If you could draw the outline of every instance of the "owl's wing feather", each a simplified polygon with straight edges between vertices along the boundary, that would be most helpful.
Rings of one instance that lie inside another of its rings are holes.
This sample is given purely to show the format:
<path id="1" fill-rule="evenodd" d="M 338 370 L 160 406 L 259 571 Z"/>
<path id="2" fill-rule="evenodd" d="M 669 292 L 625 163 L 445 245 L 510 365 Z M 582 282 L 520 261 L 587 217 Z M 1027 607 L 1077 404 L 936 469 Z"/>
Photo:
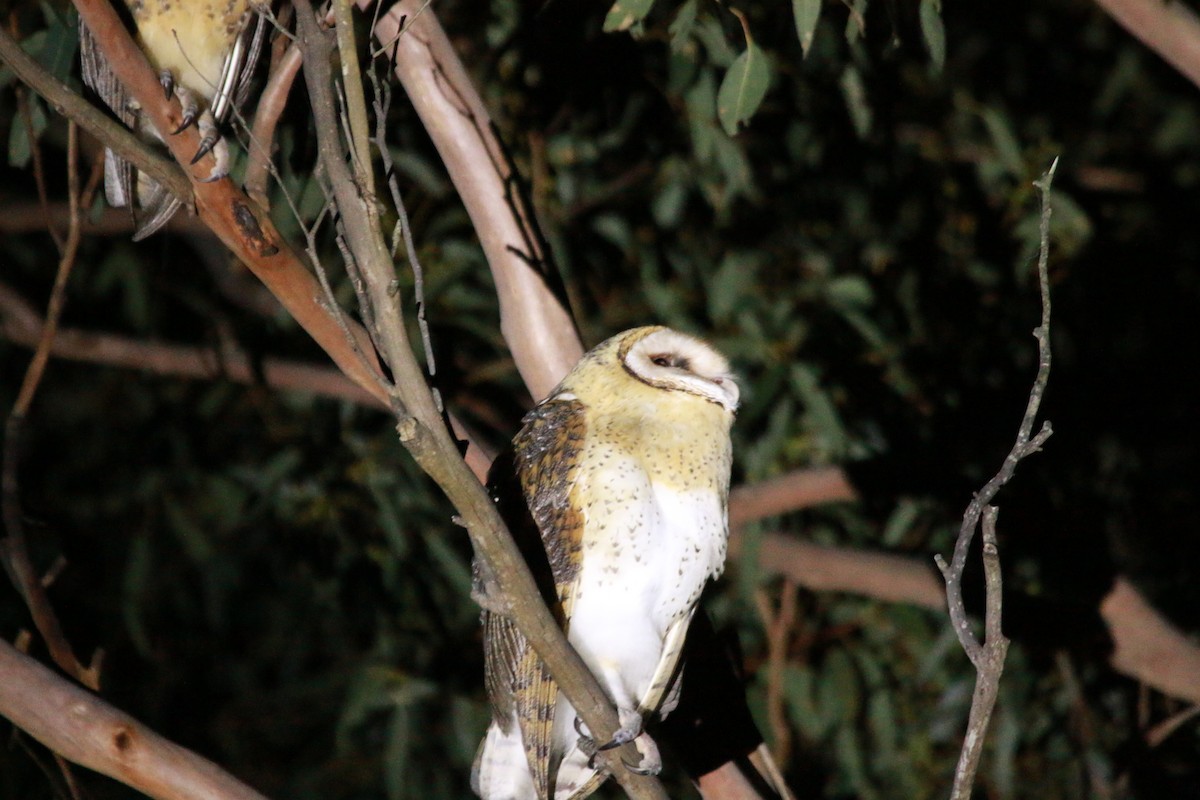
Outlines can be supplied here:
<path id="1" fill-rule="evenodd" d="M 586 431 L 582 402 L 552 398 L 528 413 L 511 451 L 498 458 L 489 477 L 489 490 L 532 571 L 545 600 L 565 630 L 567 624 L 582 544 L 583 517 L 571 501 L 579 454 Z M 485 675 L 495 720 L 506 731 L 515 711 L 538 797 L 550 798 L 558 754 L 551 752 L 558 685 L 521 632 L 505 617 L 485 611 Z"/>

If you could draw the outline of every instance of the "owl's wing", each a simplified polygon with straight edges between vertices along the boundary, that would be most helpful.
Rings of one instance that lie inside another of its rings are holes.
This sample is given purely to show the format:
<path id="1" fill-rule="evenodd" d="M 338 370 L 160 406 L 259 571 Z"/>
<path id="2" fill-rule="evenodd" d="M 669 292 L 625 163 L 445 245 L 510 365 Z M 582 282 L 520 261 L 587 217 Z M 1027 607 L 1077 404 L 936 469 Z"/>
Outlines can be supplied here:
<path id="1" fill-rule="evenodd" d="M 80 41 L 81 75 L 84 81 L 114 113 L 126 127 L 133 128 L 136 123 L 136 112 L 132 109 L 129 98 L 123 84 L 118 80 L 105 59 L 87 25 L 80 20 L 79 27 Z M 105 149 L 105 192 L 109 204 L 114 207 L 129 207 L 132 214 L 133 204 L 133 168 L 129 163 L 118 157 L 112 150 Z"/>
<path id="2" fill-rule="evenodd" d="M 489 474 L 489 488 L 546 601 L 565 630 L 570 615 L 582 539 L 583 517 L 570 498 L 586 428 L 582 404 L 576 400 L 551 398 L 530 412 L 514 441 L 510 464 L 499 458 Z M 485 678 L 495 720 L 506 732 L 515 710 L 527 759 L 539 797 L 549 797 L 558 754 L 551 753 L 558 686 L 539 657 L 510 619 L 485 611 Z"/>

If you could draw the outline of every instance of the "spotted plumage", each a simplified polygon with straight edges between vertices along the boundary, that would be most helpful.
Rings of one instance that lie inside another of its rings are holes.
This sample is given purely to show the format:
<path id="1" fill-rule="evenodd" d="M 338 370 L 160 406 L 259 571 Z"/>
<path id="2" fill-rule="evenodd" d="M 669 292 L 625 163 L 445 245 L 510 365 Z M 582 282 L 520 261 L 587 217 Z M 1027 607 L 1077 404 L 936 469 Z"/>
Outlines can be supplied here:
<path id="1" fill-rule="evenodd" d="M 244 101 L 266 30 L 266 19 L 253 13 L 252 0 L 125 0 L 136 25 L 139 44 L 158 73 L 167 94 L 176 93 L 184 110 L 184 127 L 196 123 L 203 138 L 195 160 L 212 151 L 217 163 L 206 179 L 215 180 L 228 174 L 231 156 L 216 127 L 229 119 L 233 110 Z M 134 239 L 141 240 L 165 225 L 179 208 L 180 202 L 147 176 L 136 173 L 132 166 L 106 149 L 105 186 L 108 202 L 115 207 L 129 207 L 138 224 Z M 123 123 L 152 140 L 159 135 L 112 72 L 86 25 L 80 25 L 82 77 Z"/>
<path id="2" fill-rule="evenodd" d="M 567 636 L 618 708 L 622 723 L 617 740 L 634 740 L 648 771 L 659 767 L 657 748 L 641 730 L 643 717 L 662 710 L 676 678 L 686 631 L 705 583 L 723 569 L 727 538 L 726 507 L 731 457 L 729 431 L 739 394 L 725 359 L 703 342 L 666 328 L 648 327 L 624 332 L 590 351 L 545 401 L 527 415 L 513 443 L 511 462 L 498 462 L 489 485 Z M 589 767 L 589 749 L 577 734 L 575 714 L 536 654 L 508 619 L 486 610 L 483 614 L 487 683 L 494 719 L 476 759 L 472 786 L 485 800 L 562 800 L 586 797 L 605 777 Z"/>

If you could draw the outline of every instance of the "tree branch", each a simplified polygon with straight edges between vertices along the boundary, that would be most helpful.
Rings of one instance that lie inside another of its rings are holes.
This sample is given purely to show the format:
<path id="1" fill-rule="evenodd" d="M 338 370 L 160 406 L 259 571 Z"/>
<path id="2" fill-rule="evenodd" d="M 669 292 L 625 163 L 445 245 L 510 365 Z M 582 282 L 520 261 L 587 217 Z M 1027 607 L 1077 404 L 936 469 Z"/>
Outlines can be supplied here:
<path id="1" fill-rule="evenodd" d="M 1200 87 L 1200 16 L 1185 4 L 1180 2 L 1162 2 L 1158 0 L 1096 0 L 1097 4 L 1130 33 L 1159 55 L 1196 86 Z"/>
<path id="2" fill-rule="evenodd" d="M 0 710 L 12 723 L 55 752 L 76 763 L 116 779 L 153 798 L 164 800 L 265 800 L 263 796 L 233 778 L 211 762 L 167 740 L 85 690 L 73 685 L 0 639 Z"/>
<path id="3" fill-rule="evenodd" d="M 490 116 L 432 10 L 424 0 L 401 0 L 380 17 L 373 32 L 385 52 L 395 48 L 395 71 L 438 150 L 478 234 L 495 281 L 501 315 L 501 330 L 527 387 L 535 400 L 546 396 L 584 353 L 572 319 L 538 271 L 547 256 L 535 231 L 532 214 L 517 188 L 518 181 L 494 132 Z"/>
<path id="4" fill-rule="evenodd" d="M 1057 158 L 1044 176 L 1035 183 L 1041 194 L 1042 204 L 1038 273 L 1042 310 L 1041 324 L 1033 333 L 1038 342 L 1039 365 L 1014 445 L 998 472 L 968 504 L 949 566 L 939 554 L 934 558 L 946 582 L 947 605 L 953 628 L 964 650 L 976 668 L 977 678 L 964 742 L 956 770 L 951 796 L 953 800 L 967 800 L 970 795 L 995 701 L 1009 643 L 1001 630 L 1002 582 L 995 531 L 997 509 L 988 504 L 1012 477 L 1019 462 L 1037 451 L 1053 431 L 1047 421 L 1036 436 L 1031 434 L 1048 380 L 1051 365 L 1050 330 L 1051 305 L 1048 274 L 1050 203 L 1050 187 L 1057 164 Z M 962 578 L 975 528 L 981 524 L 986 595 L 985 638 L 981 643 L 972 633 L 962 597 Z"/>
<path id="5" fill-rule="evenodd" d="M 374 197 L 355 181 L 347 166 L 334 109 L 330 43 L 308 0 L 296 0 L 297 28 L 304 57 L 304 71 L 317 127 L 320 159 L 327 171 L 354 264 L 365 284 L 364 293 L 372 307 L 363 312 L 376 323 L 380 349 L 396 380 L 390 398 L 397 417 L 399 438 L 421 467 L 437 482 L 462 516 L 477 554 L 498 574 L 506 575 L 503 598 L 496 598 L 533 645 L 592 732 L 601 739 L 610 737 L 619 725 L 615 711 L 600 685 L 567 640 L 542 600 L 531 575 L 490 499 L 462 461 L 443 423 L 406 337 L 390 254 L 381 232 Z M 655 779 L 630 773 L 614 750 L 605 763 L 631 797 L 666 797 Z M 341 52 L 342 60 L 356 58 L 358 54 Z"/>

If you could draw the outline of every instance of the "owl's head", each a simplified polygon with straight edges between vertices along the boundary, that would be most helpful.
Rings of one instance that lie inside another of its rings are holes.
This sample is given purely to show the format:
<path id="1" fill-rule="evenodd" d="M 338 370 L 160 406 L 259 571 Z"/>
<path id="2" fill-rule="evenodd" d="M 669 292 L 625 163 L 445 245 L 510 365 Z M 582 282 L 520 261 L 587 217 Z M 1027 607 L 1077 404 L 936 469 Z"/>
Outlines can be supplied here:
<path id="1" fill-rule="evenodd" d="M 737 410 L 739 390 L 726 358 L 702 340 L 666 327 L 649 326 L 625 331 L 605 341 L 587 354 L 564 381 L 559 391 L 574 394 L 574 390 L 597 384 L 604 384 L 610 390 L 617 389 L 622 380 L 632 380 L 640 385 L 658 390 L 685 393 L 718 405 L 731 414 Z"/>

